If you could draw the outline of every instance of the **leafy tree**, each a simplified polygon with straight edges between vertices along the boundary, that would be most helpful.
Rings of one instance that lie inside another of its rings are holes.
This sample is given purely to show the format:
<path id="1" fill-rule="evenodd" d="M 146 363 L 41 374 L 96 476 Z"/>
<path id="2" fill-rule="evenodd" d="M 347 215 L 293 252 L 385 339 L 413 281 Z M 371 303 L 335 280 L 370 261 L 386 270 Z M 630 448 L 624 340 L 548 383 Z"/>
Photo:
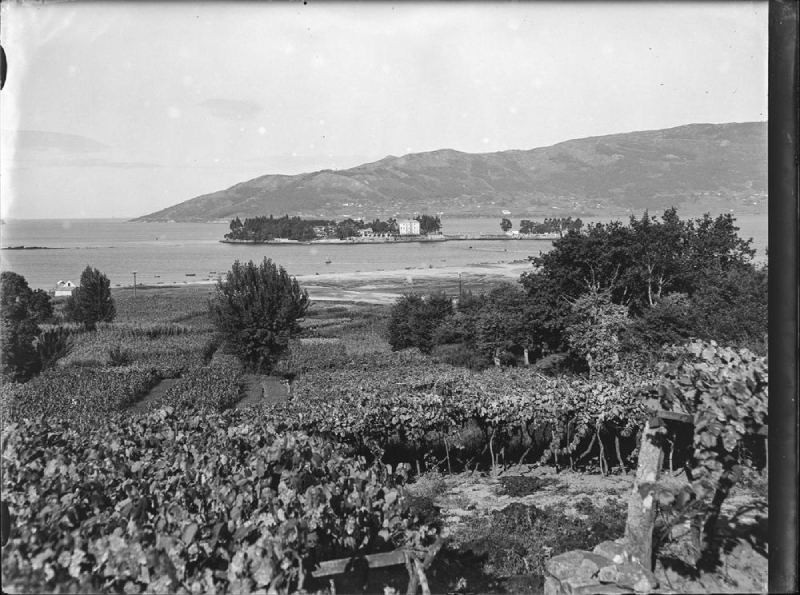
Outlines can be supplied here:
<path id="1" fill-rule="evenodd" d="M 520 233 L 525 234 L 545 234 L 558 233 L 561 237 L 565 231 L 580 231 L 583 225 L 583 221 L 579 218 L 574 220 L 570 217 L 564 218 L 545 218 L 543 222 L 536 222 L 528 220 L 522 220 L 520 224 Z"/>
<path id="2" fill-rule="evenodd" d="M 527 295 L 526 312 L 532 338 L 531 348 L 531 356 L 537 358 L 562 351 L 563 346 L 563 336 L 567 318 L 570 311 L 570 304 L 559 290 L 559 286 L 549 277 L 534 273 L 524 273 L 521 277 L 520 281 Z"/>
<path id="3" fill-rule="evenodd" d="M 235 262 L 225 278 L 218 283 L 215 295 L 209 305 L 211 315 L 218 330 L 241 359 L 258 371 L 269 371 L 286 348 L 291 335 L 299 330 L 299 321 L 304 315 L 310 303 L 307 292 L 301 289 L 296 280 L 288 275 L 284 268 L 276 265 L 266 257 L 261 264 Z"/>
<path id="4" fill-rule="evenodd" d="M 613 303 L 629 305 L 635 314 L 654 304 L 660 295 L 677 292 L 691 295 L 706 284 L 710 274 L 750 266 L 754 254 L 749 241 L 739 239 L 732 215 L 726 214 L 713 219 L 707 214 L 702 219 L 681 221 L 675 209 L 668 209 L 660 221 L 646 213 L 638 220 L 632 217 L 628 226 L 616 221 L 606 224 L 590 225 L 584 234 L 571 230 L 554 242 L 554 250 L 532 260 L 541 273 L 555 282 L 562 294 L 574 300 L 592 284 L 610 287 Z"/>
<path id="5" fill-rule="evenodd" d="M 418 313 L 424 306 L 422 297 L 415 294 L 408 294 L 400 297 L 392 307 L 387 328 L 388 342 L 394 351 L 416 346 L 418 342 L 417 335 L 418 330 L 416 324 Z"/>
<path id="6" fill-rule="evenodd" d="M 287 215 L 277 218 L 271 215 L 269 217 L 261 216 L 247 219 L 242 223 L 238 217 L 230 222 L 230 232 L 225 235 L 225 239 L 258 242 L 267 242 L 279 238 L 300 241 L 306 241 L 313 240 L 316 236 L 314 229 L 315 226 L 327 227 L 332 225 L 332 221 L 320 220 L 305 220 L 298 217 L 291 217 Z"/>
<path id="7" fill-rule="evenodd" d="M 476 323 L 481 310 L 486 302 L 486 298 L 483 294 L 476 296 L 471 291 L 467 290 L 462 292 L 457 305 L 453 313 L 440 323 L 433 333 L 432 340 L 435 345 L 454 344 L 461 343 L 468 347 L 474 347 L 476 335 Z"/>
<path id="8" fill-rule="evenodd" d="M 41 290 L 31 290 L 23 275 L 4 270 L 0 275 L 0 318 L 2 324 L 0 330 L 0 365 L 3 375 L 17 381 L 27 380 L 41 369 L 41 360 L 36 349 L 36 338 L 39 332 L 38 324 L 48 320 L 52 315 L 53 310 L 48 294 Z"/>
<path id="9" fill-rule="evenodd" d="M 31 290 L 27 282 L 23 276 L 10 271 L 3 271 L 0 275 L 0 282 L 2 286 L 0 290 L 0 302 L 4 312 L 8 312 L 8 316 L 17 319 L 24 317 L 32 319 L 35 323 L 44 323 L 53 317 L 53 307 L 49 295 L 42 289 Z"/>
<path id="10" fill-rule="evenodd" d="M 763 355 L 766 351 L 766 335 L 768 324 L 768 273 L 766 268 L 741 267 L 735 270 L 730 270 L 709 276 L 706 283 L 696 291 L 691 300 L 693 328 L 693 336 L 707 340 L 714 340 L 745 348 Z"/>
<path id="11" fill-rule="evenodd" d="M 512 222 L 507 218 L 503 218 L 501 221 L 500 226 L 503 232 L 508 232 L 513 226 Z"/>
<path id="12" fill-rule="evenodd" d="M 0 353 L 3 376 L 15 381 L 24 381 L 30 378 L 40 370 L 40 364 L 34 344 L 38 327 L 29 319 L 15 322 L 4 316 L 0 320 L 0 333 L 3 341 L 0 347 Z"/>
<path id="13" fill-rule="evenodd" d="M 498 361 L 504 358 L 510 361 L 513 353 L 529 349 L 535 341 L 530 323 L 525 292 L 519 287 L 506 282 L 492 289 L 488 295 L 485 303 L 477 317 L 475 324 L 475 339 L 476 347 L 481 353 Z"/>
<path id="14" fill-rule="evenodd" d="M 387 330 L 389 343 L 394 351 L 410 347 L 417 347 L 424 353 L 430 353 L 434 345 L 434 337 L 439 326 L 453 314 L 452 300 L 443 293 L 430 295 L 425 300 L 420 296 L 413 294 L 402 296 L 393 306 L 391 312 Z"/>
<path id="15" fill-rule="evenodd" d="M 683 344 L 696 333 L 697 323 L 696 315 L 691 301 L 686 294 L 672 293 L 659 298 L 653 306 L 644 310 L 640 316 L 631 319 L 630 323 L 620 336 L 622 351 L 627 359 L 634 360 L 651 366 L 661 360 L 662 347 Z"/>
<path id="16" fill-rule="evenodd" d="M 336 223 L 336 236 L 340 239 L 345 239 L 357 236 L 359 235 L 359 230 L 365 226 L 360 222 L 349 218 Z"/>
<path id="17" fill-rule="evenodd" d="M 81 275 L 80 285 L 67 300 L 64 309 L 67 320 L 81 323 L 89 330 L 95 330 L 97 322 L 111 322 L 115 318 L 116 312 L 114 300 L 111 295 L 109 279 L 97 269 L 87 265 Z"/>
<path id="18" fill-rule="evenodd" d="M 623 306 L 612 303 L 609 290 L 604 291 L 595 286 L 588 293 L 583 295 L 573 302 L 569 319 L 569 324 L 565 330 L 566 338 L 571 354 L 586 364 L 590 376 L 615 369 L 620 362 L 620 334 L 625 331 L 629 323 L 628 309 Z"/>
<path id="19" fill-rule="evenodd" d="M 533 314 L 534 323 L 549 328 L 551 346 L 563 341 L 566 324 L 561 301 L 575 301 L 592 287 L 607 288 L 612 303 L 627 307 L 631 315 L 638 319 L 629 338 L 649 344 L 659 340 L 659 319 L 664 316 L 674 319 L 663 331 L 667 334 L 712 338 L 727 341 L 755 341 L 763 344 L 762 332 L 766 330 L 766 274 L 758 278 L 752 260 L 754 254 L 750 240 L 739 239 L 733 217 L 728 214 L 713 218 L 708 215 L 695 220 L 680 220 L 675 209 L 667 209 L 660 220 L 645 213 L 640 219 L 631 218 L 628 225 L 617 222 L 591 225 L 582 233 L 572 229 L 555 241 L 553 251 L 531 259 L 536 269 L 522 276 L 521 281 L 531 299 L 544 304 L 544 310 Z M 675 305 L 661 300 L 671 294 L 684 294 L 692 305 L 690 314 L 681 323 L 676 318 Z M 748 319 L 747 332 L 736 325 L 732 311 Z M 737 286 L 736 278 L 748 279 Z M 651 323 L 655 326 L 649 331 L 644 326 Z M 716 333 L 710 337 L 705 331 Z"/>
<path id="20" fill-rule="evenodd" d="M 420 221 L 420 233 L 423 235 L 440 233 L 441 227 L 441 221 L 439 216 L 433 216 L 425 214 L 415 217 L 415 220 Z"/>

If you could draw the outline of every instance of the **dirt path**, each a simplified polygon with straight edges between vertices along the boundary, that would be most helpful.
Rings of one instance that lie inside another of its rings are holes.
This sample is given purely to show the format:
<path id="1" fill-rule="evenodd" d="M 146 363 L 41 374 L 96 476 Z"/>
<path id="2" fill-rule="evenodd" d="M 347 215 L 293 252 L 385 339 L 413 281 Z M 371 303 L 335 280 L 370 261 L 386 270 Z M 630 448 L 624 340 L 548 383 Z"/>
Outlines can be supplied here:
<path id="1" fill-rule="evenodd" d="M 265 403 L 280 403 L 288 400 L 288 390 L 282 379 L 273 376 L 249 374 L 243 378 L 244 397 L 234 406 L 238 409 L 241 409 L 255 405 Z"/>
<path id="2" fill-rule="evenodd" d="M 177 378 L 169 378 L 162 380 L 151 389 L 143 398 L 132 405 L 128 408 L 128 412 L 134 414 L 142 413 L 150 409 L 153 404 L 160 400 L 167 390 L 180 380 Z"/>

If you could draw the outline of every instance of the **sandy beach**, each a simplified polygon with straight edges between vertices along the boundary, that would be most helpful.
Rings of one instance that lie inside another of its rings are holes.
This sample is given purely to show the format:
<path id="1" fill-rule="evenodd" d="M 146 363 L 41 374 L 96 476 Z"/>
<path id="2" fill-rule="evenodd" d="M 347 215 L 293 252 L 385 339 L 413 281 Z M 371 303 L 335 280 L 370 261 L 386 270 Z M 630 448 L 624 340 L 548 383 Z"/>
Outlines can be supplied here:
<path id="1" fill-rule="evenodd" d="M 366 271 L 351 273 L 333 273 L 297 276 L 297 280 L 314 301 L 346 301 L 370 303 L 392 303 L 400 296 L 409 292 L 424 293 L 439 291 L 457 295 L 460 290 L 478 292 L 484 291 L 492 284 L 517 281 L 522 273 L 531 270 L 531 264 L 525 260 L 506 263 L 483 263 L 466 266 L 449 267 L 407 268 L 377 271 Z"/>
<path id="2" fill-rule="evenodd" d="M 331 301 L 382 304 L 391 304 L 399 297 L 410 292 L 425 294 L 441 291 L 451 295 L 458 295 L 460 290 L 478 293 L 487 291 L 492 285 L 502 282 L 516 282 L 522 273 L 532 269 L 531 264 L 526 261 L 515 262 L 485 263 L 464 266 L 416 267 L 346 273 L 330 273 L 299 275 L 295 277 L 302 287 L 307 290 L 312 301 Z M 169 290 L 209 291 L 216 281 L 208 280 L 198 280 L 175 284 L 137 284 L 137 291 Z M 112 288 L 115 293 L 133 292 L 133 285 Z"/>

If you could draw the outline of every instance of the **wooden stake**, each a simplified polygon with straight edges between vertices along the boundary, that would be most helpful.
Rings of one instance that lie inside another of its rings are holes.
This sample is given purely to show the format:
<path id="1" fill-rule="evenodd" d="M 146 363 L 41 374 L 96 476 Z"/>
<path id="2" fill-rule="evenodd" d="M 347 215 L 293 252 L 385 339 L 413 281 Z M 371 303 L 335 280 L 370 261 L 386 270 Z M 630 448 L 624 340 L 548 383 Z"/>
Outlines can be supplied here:
<path id="1" fill-rule="evenodd" d="M 658 480 L 663 460 L 663 451 L 658 441 L 658 428 L 652 427 L 647 423 L 643 430 L 638 460 L 638 464 L 629 503 L 625 532 L 625 540 L 628 551 L 633 561 L 637 561 L 647 569 L 652 570 L 652 553 L 653 529 L 656 510 L 655 491 L 650 489 L 639 491 L 644 484 L 655 484 Z"/>

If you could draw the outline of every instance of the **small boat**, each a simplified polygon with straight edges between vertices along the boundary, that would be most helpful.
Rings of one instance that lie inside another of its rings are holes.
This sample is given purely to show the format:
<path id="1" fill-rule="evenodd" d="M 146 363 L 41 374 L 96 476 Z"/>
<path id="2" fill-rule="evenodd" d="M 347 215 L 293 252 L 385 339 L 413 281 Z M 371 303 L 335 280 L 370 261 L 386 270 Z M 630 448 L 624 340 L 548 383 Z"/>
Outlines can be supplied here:
<path id="1" fill-rule="evenodd" d="M 185 276 L 189 277 L 193 277 L 197 275 L 194 273 L 186 273 Z"/>
<path id="2" fill-rule="evenodd" d="M 328 258 L 325 262 L 325 264 L 331 264 L 332 261 L 329 259 Z"/>

